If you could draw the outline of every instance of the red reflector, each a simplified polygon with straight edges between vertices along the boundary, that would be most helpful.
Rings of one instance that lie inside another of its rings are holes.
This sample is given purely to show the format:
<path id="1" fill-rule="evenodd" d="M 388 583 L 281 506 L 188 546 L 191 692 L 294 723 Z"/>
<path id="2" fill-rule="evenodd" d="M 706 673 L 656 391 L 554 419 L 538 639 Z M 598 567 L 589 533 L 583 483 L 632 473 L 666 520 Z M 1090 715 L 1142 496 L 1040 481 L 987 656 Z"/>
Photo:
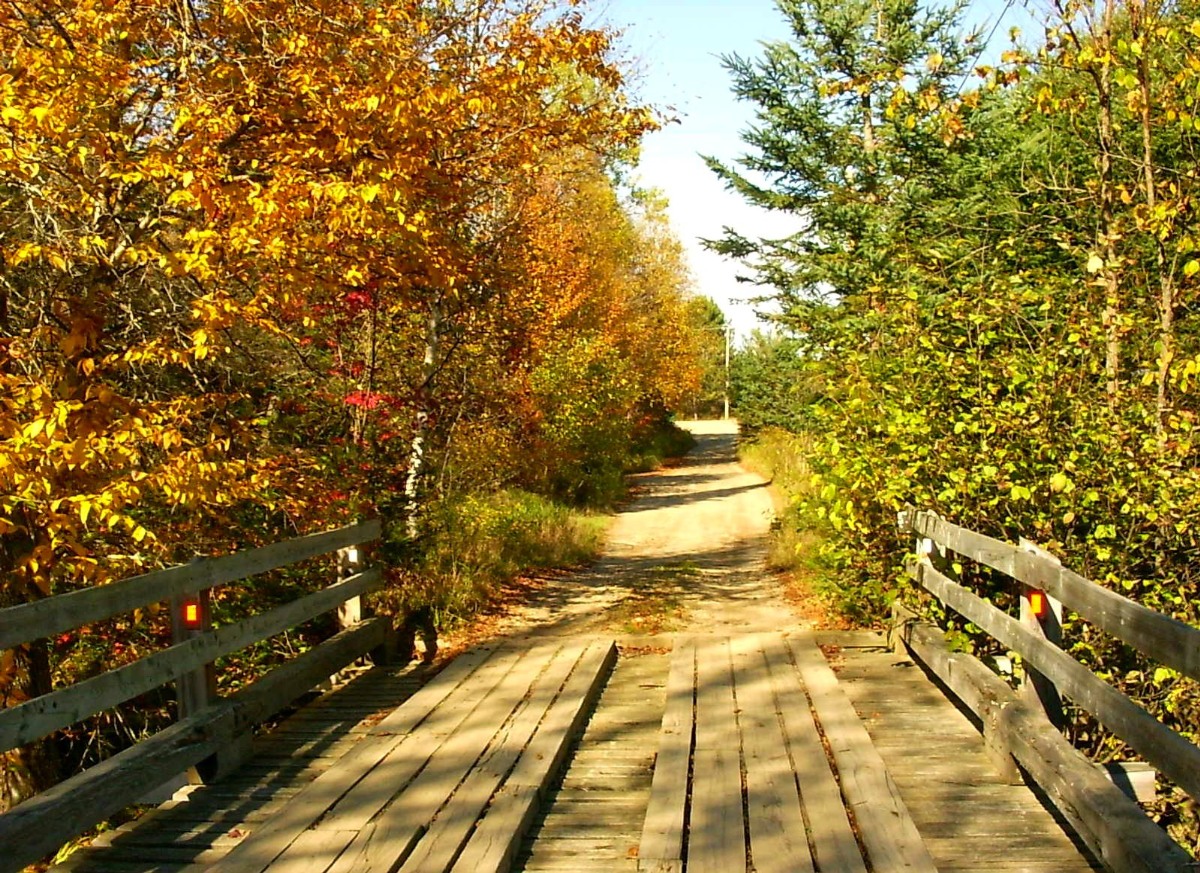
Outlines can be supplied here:
<path id="1" fill-rule="evenodd" d="M 1029 593 L 1030 612 L 1039 619 L 1045 618 L 1049 611 L 1048 601 L 1045 593 L 1039 590 L 1034 590 Z"/>
<path id="2" fill-rule="evenodd" d="M 191 629 L 199 629 L 201 625 L 201 614 L 199 602 L 193 601 L 189 601 L 184 604 L 183 615 L 183 623 L 186 628 Z"/>

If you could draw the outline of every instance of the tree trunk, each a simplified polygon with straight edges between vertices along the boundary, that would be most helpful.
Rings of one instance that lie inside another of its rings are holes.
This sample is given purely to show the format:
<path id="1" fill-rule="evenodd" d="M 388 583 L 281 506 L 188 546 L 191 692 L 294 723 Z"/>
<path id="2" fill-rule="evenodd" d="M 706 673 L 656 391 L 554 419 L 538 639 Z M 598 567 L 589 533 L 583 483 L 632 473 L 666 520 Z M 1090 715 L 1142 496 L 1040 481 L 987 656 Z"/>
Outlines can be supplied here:
<path id="1" fill-rule="evenodd" d="M 1157 11 L 1151 8 L 1149 0 L 1131 0 L 1128 6 L 1132 38 L 1142 40 L 1142 51 L 1137 60 L 1137 73 L 1140 101 L 1139 121 L 1142 135 L 1142 172 L 1143 194 L 1147 208 L 1149 228 L 1154 239 L 1159 286 L 1158 304 L 1160 349 L 1156 379 L 1156 429 L 1159 436 L 1163 437 L 1169 405 L 1169 381 L 1171 365 L 1175 354 L 1174 315 L 1176 292 L 1175 276 L 1168 257 L 1163 229 L 1156 226 L 1157 178 L 1153 154 L 1153 133 L 1151 123 L 1151 88 L 1148 40 L 1152 37 Z"/>
<path id="2" fill-rule="evenodd" d="M 61 779 L 61 759 L 52 736 L 4 753 L 0 753 L 0 813 L 36 794 L 53 787 Z M 9 652 L 0 652 L 0 709 L 53 691 L 49 641 L 43 639 L 26 643 Z M 0 577 L 10 581 L 0 589 L 0 606 L 8 606 L 30 601 L 41 596 L 41 590 L 15 568 L 19 565 L 18 557 L 34 547 L 34 539 L 26 534 L 11 533 L 0 537 Z"/>
<path id="3" fill-rule="evenodd" d="M 1117 235 L 1115 225 L 1115 192 L 1113 180 L 1114 134 L 1111 75 L 1111 61 L 1106 59 L 1088 67 L 1097 91 L 1098 105 L 1097 127 L 1099 140 L 1098 171 L 1098 192 L 1099 220 L 1095 235 L 1095 249 L 1104 261 L 1100 273 L 1104 290 L 1102 321 L 1105 333 L 1105 359 L 1106 391 L 1110 412 L 1117 409 L 1122 351 L 1122 310 L 1116 245 Z M 1114 0 L 1105 0 L 1101 32 L 1091 34 L 1098 54 L 1108 59 L 1111 49 Z M 1077 39 L 1076 47 L 1082 47 Z"/>
<path id="4" fill-rule="evenodd" d="M 429 417 L 429 402 L 428 397 L 438 366 L 441 320 L 440 304 L 435 300 L 430 306 L 427 323 L 422 372 L 422 381 L 404 489 L 405 498 L 406 532 L 409 538 L 415 538 L 419 531 L 418 517 L 419 501 L 419 482 L 424 466 Z"/>

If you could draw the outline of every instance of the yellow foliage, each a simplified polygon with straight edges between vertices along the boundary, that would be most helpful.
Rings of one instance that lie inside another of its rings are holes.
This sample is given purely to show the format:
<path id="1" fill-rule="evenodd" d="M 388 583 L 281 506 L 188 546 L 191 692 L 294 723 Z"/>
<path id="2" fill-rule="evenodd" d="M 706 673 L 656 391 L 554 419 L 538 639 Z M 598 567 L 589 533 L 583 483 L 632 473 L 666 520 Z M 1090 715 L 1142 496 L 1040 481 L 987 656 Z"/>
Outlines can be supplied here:
<path id="1" fill-rule="evenodd" d="M 622 234 L 612 201 L 576 217 L 591 249 L 573 274 L 564 242 L 527 210 L 528 233 L 512 234 L 508 225 L 530 188 L 564 169 L 579 149 L 613 155 L 654 125 L 645 109 L 628 106 L 606 33 L 585 27 L 581 12 L 536 3 L 518 14 L 500 0 L 432 7 L 407 0 L 334 0 L 314 6 L 282 0 L 239 0 L 209 5 L 46 0 L 36 17 L 2 6 L 0 24 L 11 37 L 0 65 L 0 166 L 12 193 L 1 206 L 6 275 L 0 329 L 0 533 L 4 583 L 26 581 L 39 589 L 100 583 L 150 563 L 173 560 L 250 536 L 234 512 L 282 526 L 320 526 L 360 507 L 325 496 L 336 487 L 362 494 L 372 476 L 354 461 L 368 411 L 376 434 L 412 432 L 412 398 L 427 390 L 416 368 L 426 309 L 437 303 L 465 337 L 492 328 L 491 353 L 514 322 L 528 325 L 530 354 L 561 344 L 563 330 L 589 337 L 596 359 L 628 361 L 631 375 L 612 380 L 620 397 L 667 399 L 674 376 L 650 338 L 671 349 L 670 300 L 633 275 L 632 243 L 605 261 L 604 234 Z M 523 246 L 533 238 L 555 261 L 542 266 Z M 564 211 L 546 188 L 544 224 Z M 404 464 L 404 453 L 375 452 L 373 463 Z M 505 310 L 529 288 L 528 309 Z M 541 414 L 517 402 L 513 416 Z"/>

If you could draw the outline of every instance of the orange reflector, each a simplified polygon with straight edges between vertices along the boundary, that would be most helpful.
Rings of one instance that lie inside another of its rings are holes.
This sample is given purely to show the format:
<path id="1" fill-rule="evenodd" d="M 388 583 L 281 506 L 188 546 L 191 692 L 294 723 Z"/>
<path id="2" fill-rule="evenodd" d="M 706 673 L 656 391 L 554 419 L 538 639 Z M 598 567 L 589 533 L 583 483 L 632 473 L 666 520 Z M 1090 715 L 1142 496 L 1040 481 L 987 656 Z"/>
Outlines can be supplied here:
<path id="1" fill-rule="evenodd" d="M 1043 591 L 1037 590 L 1033 590 L 1029 592 L 1029 602 L 1032 615 L 1039 619 L 1043 619 L 1048 615 L 1049 609 L 1048 599 Z"/>
<path id="2" fill-rule="evenodd" d="M 190 629 L 200 629 L 201 625 L 201 613 L 199 601 L 188 601 L 184 603 L 183 612 L 183 623 L 185 628 Z"/>

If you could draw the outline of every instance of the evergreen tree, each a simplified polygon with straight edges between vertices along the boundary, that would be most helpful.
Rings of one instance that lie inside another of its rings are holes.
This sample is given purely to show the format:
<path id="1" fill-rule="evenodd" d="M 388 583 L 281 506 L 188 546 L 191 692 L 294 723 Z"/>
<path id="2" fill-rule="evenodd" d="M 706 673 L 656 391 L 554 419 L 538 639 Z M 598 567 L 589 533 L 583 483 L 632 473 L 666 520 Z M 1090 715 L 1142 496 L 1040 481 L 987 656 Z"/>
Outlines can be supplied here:
<path id="1" fill-rule="evenodd" d="M 784 240 L 750 240 L 732 230 L 712 245 L 717 251 L 754 262 L 757 282 L 775 289 L 789 323 L 802 324 L 814 300 L 862 301 L 869 309 L 902 268 L 889 235 L 896 211 L 914 172 L 936 172 L 944 150 L 936 117 L 961 80 L 976 36 L 960 37 L 955 27 L 963 4 L 930 11 L 909 0 L 782 0 L 777 4 L 790 23 L 793 41 L 766 43 L 762 58 L 725 57 L 737 97 L 756 104 L 757 123 L 743 135 L 751 151 L 732 166 L 707 157 L 708 164 L 729 186 L 757 206 L 791 212 L 803 221 L 799 232 Z M 921 124 L 914 107 L 928 118 Z"/>

